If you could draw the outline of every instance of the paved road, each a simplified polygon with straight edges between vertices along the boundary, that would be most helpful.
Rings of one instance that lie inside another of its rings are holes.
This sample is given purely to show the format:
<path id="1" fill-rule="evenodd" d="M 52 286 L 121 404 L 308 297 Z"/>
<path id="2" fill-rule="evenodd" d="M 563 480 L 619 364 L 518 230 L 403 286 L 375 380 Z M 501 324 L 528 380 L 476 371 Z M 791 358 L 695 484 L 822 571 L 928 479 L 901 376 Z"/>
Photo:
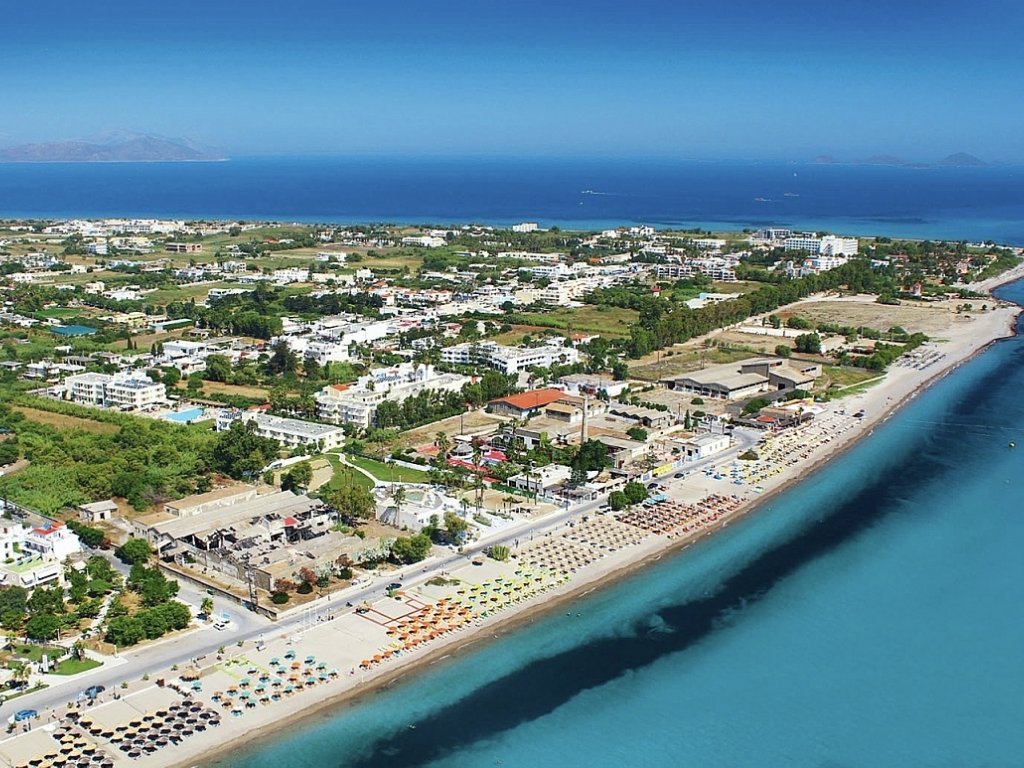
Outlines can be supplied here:
<path id="1" fill-rule="evenodd" d="M 603 497 L 570 508 L 558 510 L 536 521 L 526 520 L 506 528 L 492 536 L 472 543 L 459 552 L 449 550 L 425 564 L 418 564 L 380 575 L 374 582 L 317 600 L 284 619 L 274 622 L 220 598 L 215 598 L 215 612 L 229 611 L 233 625 L 224 631 L 207 624 L 189 633 L 153 644 L 138 650 L 123 651 L 99 669 L 35 693 L 23 696 L 8 704 L 0 715 L 5 718 L 17 709 L 33 708 L 43 712 L 48 708 L 62 705 L 72 700 L 88 685 L 104 685 L 108 690 L 99 700 L 104 701 L 124 680 L 137 680 L 146 674 L 153 676 L 176 664 L 182 667 L 195 658 L 215 654 L 219 647 L 245 640 L 269 639 L 295 633 L 316 623 L 318 616 L 351 609 L 345 604 L 356 605 L 364 600 L 379 598 L 391 581 L 398 581 L 409 587 L 462 565 L 494 544 L 514 545 L 516 541 L 525 542 L 562 527 L 572 518 L 591 513 L 607 500 Z M 730 461 L 757 443 L 761 433 L 738 429 L 733 433 L 734 445 L 723 453 L 687 464 L 684 470 L 688 475 L 710 464 L 719 464 Z M 179 597 L 197 610 L 206 593 L 182 580 Z M 683 482 L 670 475 L 658 481 L 669 486 Z M 128 569 L 115 559 L 115 566 L 124 574 Z"/>

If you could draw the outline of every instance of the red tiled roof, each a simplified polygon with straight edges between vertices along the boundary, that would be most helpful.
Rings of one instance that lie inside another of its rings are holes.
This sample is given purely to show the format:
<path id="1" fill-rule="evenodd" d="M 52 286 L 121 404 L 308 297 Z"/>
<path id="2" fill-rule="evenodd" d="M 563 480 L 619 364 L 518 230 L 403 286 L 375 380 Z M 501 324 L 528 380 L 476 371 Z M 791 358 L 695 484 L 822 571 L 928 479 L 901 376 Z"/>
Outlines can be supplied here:
<path id="1" fill-rule="evenodd" d="M 32 530 L 36 535 L 45 536 L 56 532 L 63 527 L 63 523 L 57 522 L 53 522 L 45 527 L 35 528 Z"/>
<path id="2" fill-rule="evenodd" d="M 497 399 L 490 401 L 492 404 L 499 403 L 505 403 L 521 410 L 542 407 L 554 402 L 566 395 L 563 391 L 555 389 L 541 389 Z"/>
<path id="3" fill-rule="evenodd" d="M 291 516 L 287 516 L 283 521 L 284 526 L 288 527 L 292 527 L 298 524 L 295 518 Z"/>

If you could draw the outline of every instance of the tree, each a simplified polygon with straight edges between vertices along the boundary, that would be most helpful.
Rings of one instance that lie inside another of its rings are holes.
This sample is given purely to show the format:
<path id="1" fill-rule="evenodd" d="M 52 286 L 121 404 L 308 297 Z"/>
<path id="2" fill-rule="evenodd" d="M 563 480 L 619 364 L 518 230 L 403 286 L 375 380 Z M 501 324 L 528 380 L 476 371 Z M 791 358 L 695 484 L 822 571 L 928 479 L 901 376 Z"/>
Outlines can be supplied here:
<path id="1" fill-rule="evenodd" d="M 147 541 L 143 539 L 133 538 L 129 538 L 124 544 L 115 549 L 114 553 L 120 560 L 126 564 L 132 565 L 146 562 L 152 553 L 152 549 Z"/>
<path id="2" fill-rule="evenodd" d="M 775 354 L 780 357 L 786 358 L 790 357 L 791 353 L 791 349 L 788 345 L 780 344 L 775 347 Z"/>
<path id="3" fill-rule="evenodd" d="M 620 511 L 629 505 L 629 500 L 623 491 L 613 491 L 609 496 L 608 500 L 610 508 L 614 511 Z"/>
<path id="4" fill-rule="evenodd" d="M 56 636 L 60 626 L 60 621 L 56 616 L 50 613 L 41 613 L 33 616 L 26 622 L 25 628 L 26 634 L 30 639 L 42 641 L 46 641 L 52 639 Z"/>
<path id="5" fill-rule="evenodd" d="M 34 615 L 43 613 L 60 614 L 65 613 L 64 592 L 60 585 L 49 588 L 37 587 L 27 601 L 28 612 Z"/>
<path id="6" fill-rule="evenodd" d="M 600 471 L 606 467 L 609 463 L 607 456 L 607 446 L 599 441 L 593 440 L 588 440 L 582 444 L 570 463 L 571 468 L 579 468 L 585 471 Z"/>
<path id="7" fill-rule="evenodd" d="M 446 511 L 444 514 L 444 523 L 448 538 L 454 542 L 461 542 L 469 528 L 467 521 L 452 511 Z"/>
<path id="8" fill-rule="evenodd" d="M 229 429 L 219 432 L 209 451 L 208 460 L 209 466 L 236 479 L 254 475 L 259 472 L 279 454 L 279 441 L 259 436 L 256 432 L 256 424 L 252 421 L 243 422 L 239 420 L 232 423 Z"/>
<path id="9" fill-rule="evenodd" d="M 376 501 L 368 489 L 354 483 L 348 483 L 334 488 L 330 488 L 319 492 L 321 498 L 337 515 L 350 524 L 357 520 L 373 518 L 376 513 Z"/>
<path id="10" fill-rule="evenodd" d="M 214 600 L 208 596 L 203 598 L 200 608 L 201 613 L 209 620 L 212 615 L 214 608 Z"/>
<path id="11" fill-rule="evenodd" d="M 744 416 L 757 412 L 770 404 L 768 400 L 764 398 L 754 398 L 745 405 L 740 414 Z"/>
<path id="12" fill-rule="evenodd" d="M 646 430 L 638 426 L 632 426 L 626 432 L 627 436 L 634 440 L 641 442 L 646 442 L 648 438 L 648 434 Z"/>
<path id="13" fill-rule="evenodd" d="M 291 490 L 300 493 L 306 490 L 312 481 L 313 475 L 313 471 L 309 461 L 302 461 L 293 466 L 282 478 L 281 489 L 285 491 Z"/>
<path id="14" fill-rule="evenodd" d="M 795 347 L 796 351 L 804 353 L 817 354 L 821 353 L 821 337 L 816 333 L 811 333 L 807 334 L 802 334 L 796 338 Z"/>
<path id="15" fill-rule="evenodd" d="M 267 362 L 267 369 L 270 374 L 277 374 L 294 373 L 298 368 L 298 359 L 295 353 L 293 353 L 286 341 L 280 340 L 272 346 L 273 353 Z"/>
<path id="16" fill-rule="evenodd" d="M 165 368 L 162 372 L 162 380 L 167 389 L 172 389 L 177 385 L 181 378 L 180 371 L 176 368 Z"/>
<path id="17" fill-rule="evenodd" d="M 617 381 L 625 381 L 628 377 L 628 366 L 624 361 L 618 360 L 612 363 L 611 368 L 613 379 Z"/>
<path id="18" fill-rule="evenodd" d="M 648 496 L 648 492 L 645 486 L 641 482 L 631 481 L 624 485 L 623 492 L 630 504 L 635 504 L 644 501 Z"/>
<path id="19" fill-rule="evenodd" d="M 429 537 L 420 533 L 409 537 L 398 537 L 392 545 L 391 552 L 391 557 L 401 564 L 409 564 L 421 561 L 429 554 L 432 543 Z"/>
<path id="20" fill-rule="evenodd" d="M 218 382 L 228 382 L 232 374 L 232 367 L 228 358 L 222 355 L 211 354 L 206 359 L 205 379 Z"/>
<path id="21" fill-rule="evenodd" d="M 105 636 L 106 641 L 115 645 L 124 647 L 134 645 L 146 637 L 146 633 L 140 621 L 136 618 L 128 616 L 117 616 L 109 620 Z"/>

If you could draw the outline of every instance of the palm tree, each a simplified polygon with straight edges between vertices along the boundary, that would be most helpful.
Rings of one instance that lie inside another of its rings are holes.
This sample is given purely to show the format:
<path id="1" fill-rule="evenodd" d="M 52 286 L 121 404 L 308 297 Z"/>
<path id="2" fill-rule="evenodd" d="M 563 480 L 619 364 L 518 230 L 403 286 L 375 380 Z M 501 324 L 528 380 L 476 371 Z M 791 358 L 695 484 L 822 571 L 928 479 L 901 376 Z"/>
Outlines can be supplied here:
<path id="1" fill-rule="evenodd" d="M 434 442 L 435 445 L 438 449 L 437 458 L 442 465 L 446 460 L 451 447 L 450 441 L 445 431 L 441 431 L 436 434 Z"/>
<path id="2" fill-rule="evenodd" d="M 392 499 L 395 505 L 396 511 L 396 520 L 400 513 L 401 507 L 406 499 L 406 488 L 402 485 L 396 485 L 392 491 Z"/>

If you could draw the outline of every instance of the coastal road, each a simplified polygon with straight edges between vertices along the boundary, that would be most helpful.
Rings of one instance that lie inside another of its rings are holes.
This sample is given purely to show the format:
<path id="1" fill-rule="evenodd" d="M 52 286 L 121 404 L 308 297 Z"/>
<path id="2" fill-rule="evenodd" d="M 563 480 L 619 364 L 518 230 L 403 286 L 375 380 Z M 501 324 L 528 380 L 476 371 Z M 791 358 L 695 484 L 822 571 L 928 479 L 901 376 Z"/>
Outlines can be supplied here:
<path id="1" fill-rule="evenodd" d="M 513 546 L 558 530 L 577 517 L 595 512 L 607 499 L 601 498 L 571 507 L 557 510 L 539 520 L 526 520 L 464 547 L 462 553 L 450 550 L 429 561 L 382 574 L 372 583 L 350 588 L 312 602 L 276 623 L 215 596 L 215 613 L 229 612 L 233 623 L 228 629 L 220 630 L 204 623 L 194 630 L 134 650 L 122 651 L 98 669 L 34 693 L 21 696 L 0 715 L 6 717 L 18 709 L 33 708 L 45 714 L 45 709 L 59 707 L 75 699 L 84 688 L 93 685 L 104 685 L 107 690 L 98 701 L 106 701 L 123 681 L 136 681 L 145 676 L 156 677 L 175 665 L 183 667 L 193 660 L 215 655 L 220 647 L 253 640 L 267 640 L 300 632 L 330 614 L 350 610 L 361 601 L 380 598 L 389 582 L 398 581 L 408 588 L 463 565 L 496 543 Z M 693 462 L 658 481 L 665 486 L 681 485 L 686 479 L 673 476 L 683 471 L 688 476 L 706 467 L 731 461 L 760 441 L 761 433 L 738 429 L 733 432 L 733 444 L 728 450 L 714 456 Z M 178 598 L 193 606 L 195 613 L 207 593 L 182 580 Z M 114 559 L 115 568 L 126 575 L 128 568 Z"/>

